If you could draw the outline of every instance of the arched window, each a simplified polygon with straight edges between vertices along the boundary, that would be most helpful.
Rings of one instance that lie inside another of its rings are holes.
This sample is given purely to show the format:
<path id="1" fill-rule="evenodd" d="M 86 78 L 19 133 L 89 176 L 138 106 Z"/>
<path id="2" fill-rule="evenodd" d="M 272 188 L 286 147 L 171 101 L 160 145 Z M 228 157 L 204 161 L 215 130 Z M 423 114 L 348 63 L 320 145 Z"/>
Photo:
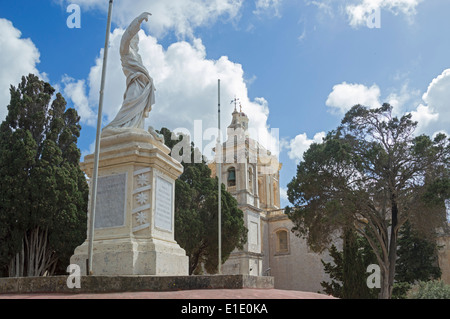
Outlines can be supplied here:
<path id="1" fill-rule="evenodd" d="M 279 253 L 288 253 L 289 251 L 289 244 L 288 240 L 289 238 L 287 230 L 283 229 L 276 232 L 276 252 Z"/>
<path id="2" fill-rule="evenodd" d="M 228 187 L 231 187 L 236 186 L 236 172 L 234 167 L 232 167 L 228 169 L 228 173 L 227 182 Z"/>

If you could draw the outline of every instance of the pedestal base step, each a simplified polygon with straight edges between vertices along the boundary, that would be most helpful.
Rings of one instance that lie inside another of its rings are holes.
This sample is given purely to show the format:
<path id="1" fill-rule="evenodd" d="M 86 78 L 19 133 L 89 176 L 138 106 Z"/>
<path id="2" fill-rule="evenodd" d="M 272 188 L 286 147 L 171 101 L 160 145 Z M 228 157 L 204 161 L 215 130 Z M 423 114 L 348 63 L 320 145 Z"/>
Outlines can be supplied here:
<path id="1" fill-rule="evenodd" d="M 270 289 L 274 289 L 274 278 L 267 276 L 231 275 L 204 275 L 200 276 L 80 276 L 80 288 L 69 288 L 67 282 L 73 283 L 73 278 L 68 276 L 38 277 L 0 278 L 0 294 L 29 293 L 102 293 L 125 292 L 148 291 L 167 291 L 209 289 L 238 289 L 247 288 Z"/>

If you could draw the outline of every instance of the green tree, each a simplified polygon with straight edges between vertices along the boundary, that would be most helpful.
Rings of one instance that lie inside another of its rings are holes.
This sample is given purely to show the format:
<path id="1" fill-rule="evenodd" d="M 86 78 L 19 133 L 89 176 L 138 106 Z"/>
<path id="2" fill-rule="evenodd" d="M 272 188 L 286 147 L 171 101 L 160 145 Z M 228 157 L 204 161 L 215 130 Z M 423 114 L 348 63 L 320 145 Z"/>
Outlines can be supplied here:
<path id="1" fill-rule="evenodd" d="M 397 261 L 394 291 L 396 298 L 404 298 L 409 288 L 414 284 L 420 281 L 423 282 L 439 279 L 441 275 L 441 271 L 438 264 L 438 247 L 436 241 L 425 238 L 412 228 L 409 221 L 402 226 L 399 235 L 398 261 Z"/>
<path id="2" fill-rule="evenodd" d="M 324 268 L 325 273 L 329 274 L 331 281 L 324 281 L 320 283 L 324 290 L 324 292 L 335 297 L 339 298 L 343 298 L 342 286 L 344 281 L 343 270 L 343 251 L 338 251 L 337 247 L 333 243 L 329 249 L 330 257 L 334 260 L 331 262 L 326 262 L 322 259 L 321 262 Z"/>
<path id="3" fill-rule="evenodd" d="M 202 273 L 202 266 L 209 273 L 217 273 L 218 263 L 218 178 L 211 178 L 211 171 L 204 159 L 193 145 L 188 142 L 188 149 L 180 147 L 180 154 L 185 151 L 190 152 L 190 156 L 184 158 L 188 160 L 182 162 L 185 172 L 176 180 L 175 189 L 175 238 L 178 243 L 186 252 L 189 257 L 189 274 Z M 222 263 L 224 263 L 235 248 L 242 249 L 247 240 L 247 230 L 244 225 L 243 212 L 239 209 L 236 199 L 228 192 L 222 183 Z M 178 144 L 189 140 L 187 136 L 174 134 L 166 128 L 162 128 L 159 132 L 163 135 L 167 146 L 172 149 Z M 198 158 L 195 162 L 193 157 Z"/>
<path id="4" fill-rule="evenodd" d="M 347 228 L 344 232 L 343 236 L 343 251 L 338 251 L 335 245 L 331 245 L 330 254 L 334 262 L 327 263 L 322 260 L 325 272 L 328 273 L 331 279 L 331 283 L 325 281 L 320 284 L 324 287 L 325 292 L 339 298 L 346 299 L 369 299 L 376 298 L 376 290 L 368 288 L 366 282 L 367 274 L 366 270 L 367 266 L 376 262 L 376 258 L 371 249 L 366 239 L 358 234 L 351 228 Z"/>
<path id="5" fill-rule="evenodd" d="M 64 272 L 74 248 L 83 242 L 86 232 L 88 189 L 85 177 L 79 166 L 80 152 L 76 145 L 80 132 L 79 118 L 76 111 L 70 108 L 66 110 L 66 102 L 60 93 L 54 96 L 55 90 L 48 84 L 31 74 L 23 78 L 17 88 L 10 86 L 11 100 L 8 106 L 8 115 L 0 127 L 0 266 L 3 275 L 16 276 L 41 276 L 46 272 L 51 275 L 56 272 Z"/>
<path id="6" fill-rule="evenodd" d="M 396 276 L 396 280 L 400 282 L 406 282 L 412 284 L 418 281 L 428 281 L 441 278 L 441 271 L 438 265 L 438 249 L 436 241 L 431 241 L 421 236 L 415 231 L 412 228 L 410 222 L 406 222 L 402 229 L 401 228 L 398 244 L 399 244 Z"/>
<path id="7" fill-rule="evenodd" d="M 408 291 L 407 296 L 408 299 L 450 299 L 450 285 L 446 284 L 441 280 L 432 280 L 426 282 L 420 281 L 412 287 L 410 291 Z"/>
<path id="8" fill-rule="evenodd" d="M 366 271 L 368 265 L 376 263 L 376 258 L 372 251 L 370 246 L 365 238 L 355 233 L 351 228 L 343 234 L 343 251 L 338 251 L 334 244 L 329 251 L 333 261 L 328 263 L 322 261 L 325 272 L 329 274 L 331 282 L 324 281 L 320 284 L 324 287 L 325 292 L 334 296 L 345 299 L 359 299 L 376 298 L 377 289 L 368 289 L 366 283 L 366 279 L 368 275 Z M 437 249 L 438 249 L 436 242 L 425 239 L 420 236 L 412 229 L 409 220 L 400 229 L 398 242 L 399 246 L 397 253 L 398 257 L 397 262 L 394 288 L 392 297 L 396 299 L 404 299 L 409 289 L 416 283 L 420 281 L 426 282 L 432 280 L 440 278 L 441 271 L 438 265 Z"/>
<path id="9" fill-rule="evenodd" d="M 296 175 L 288 186 L 288 197 L 293 206 L 288 212 L 295 226 L 294 231 L 300 236 L 305 236 L 310 247 L 317 252 L 329 246 L 334 234 L 349 225 L 368 241 L 381 269 L 381 285 L 380 298 L 391 298 L 394 281 L 399 229 L 408 219 L 419 232 L 433 235 L 437 227 L 445 225 L 445 201 L 448 196 L 449 163 L 450 146 L 449 139 L 443 134 L 439 134 L 433 139 L 423 135 L 415 138 L 413 134 L 418 123 L 412 121 L 410 113 L 400 118 L 392 116 L 392 107 L 385 103 L 381 108 L 371 109 L 358 105 L 353 107 L 346 115 L 337 129 L 329 133 L 321 144 L 313 143 L 304 155 L 304 159 L 298 166 Z M 429 192 L 431 187 L 436 187 L 437 192 Z M 437 188 L 436 183 L 443 186 Z"/>

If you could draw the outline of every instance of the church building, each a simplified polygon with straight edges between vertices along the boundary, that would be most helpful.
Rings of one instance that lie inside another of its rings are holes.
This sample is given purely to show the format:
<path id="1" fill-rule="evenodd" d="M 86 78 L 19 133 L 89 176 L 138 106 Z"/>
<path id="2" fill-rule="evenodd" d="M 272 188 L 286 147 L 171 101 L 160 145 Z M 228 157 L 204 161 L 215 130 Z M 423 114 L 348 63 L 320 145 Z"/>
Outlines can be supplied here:
<path id="1" fill-rule="evenodd" d="M 232 252 L 229 258 L 222 266 L 222 274 L 243 274 L 259 276 L 269 275 L 275 277 L 275 288 L 280 289 L 298 290 L 314 292 L 322 292 L 321 281 L 329 281 L 328 275 L 324 272 L 321 260 L 330 261 L 328 254 L 318 254 L 309 250 L 305 240 L 298 237 L 291 231 L 293 224 L 280 206 L 280 196 L 279 173 L 282 165 L 277 158 L 255 140 L 249 137 L 248 128 L 249 119 L 245 113 L 236 109 L 232 114 L 232 121 L 227 130 L 227 139 L 223 144 L 223 152 L 221 157 L 217 154 L 216 159 L 209 164 L 214 178 L 219 172 L 218 165 L 221 165 L 222 182 L 238 202 L 239 208 L 243 211 L 245 225 L 248 230 L 248 239 L 242 250 L 236 250 Z M 221 161 L 216 160 L 222 157 Z"/>
<path id="2" fill-rule="evenodd" d="M 314 292 L 324 292 L 320 282 L 330 281 L 329 275 L 324 272 L 322 261 L 331 263 L 332 259 L 327 252 L 320 254 L 312 252 L 308 247 L 305 239 L 298 237 L 291 231 L 294 225 L 280 206 L 280 196 L 279 173 L 282 167 L 277 158 L 255 140 L 249 137 L 248 127 L 249 119 L 245 113 L 236 109 L 232 114 L 232 121 L 227 130 L 227 140 L 223 144 L 222 154 L 216 154 L 216 158 L 209 166 L 212 172 L 212 177 L 216 177 L 219 171 L 217 165 L 221 165 L 221 178 L 227 189 L 237 200 L 239 208 L 243 211 L 245 225 L 248 230 L 248 239 L 242 250 L 236 250 L 232 252 L 229 258 L 222 266 L 222 274 L 242 274 L 260 276 L 269 275 L 274 277 L 276 289 L 296 290 Z M 440 236 L 439 265 L 442 271 L 442 280 L 450 285 L 450 236 Z M 339 239 L 335 244 L 340 249 Z M 217 158 L 222 158 L 219 162 Z"/>

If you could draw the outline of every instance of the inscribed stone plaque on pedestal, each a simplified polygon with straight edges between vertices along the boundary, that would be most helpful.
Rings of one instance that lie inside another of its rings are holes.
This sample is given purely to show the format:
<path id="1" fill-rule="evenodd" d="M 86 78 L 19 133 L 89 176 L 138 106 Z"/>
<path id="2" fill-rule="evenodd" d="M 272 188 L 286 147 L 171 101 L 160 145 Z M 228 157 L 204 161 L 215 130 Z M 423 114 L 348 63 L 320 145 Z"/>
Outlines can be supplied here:
<path id="1" fill-rule="evenodd" d="M 96 212 L 95 213 L 95 229 L 103 228 L 120 227 L 125 225 L 125 214 L 126 192 L 126 187 L 127 173 L 101 177 L 98 178 L 97 187 Z"/>
<path id="2" fill-rule="evenodd" d="M 172 205 L 173 197 L 172 195 L 173 185 L 169 182 L 160 177 L 156 177 L 155 198 L 155 226 L 163 230 L 172 231 Z"/>

